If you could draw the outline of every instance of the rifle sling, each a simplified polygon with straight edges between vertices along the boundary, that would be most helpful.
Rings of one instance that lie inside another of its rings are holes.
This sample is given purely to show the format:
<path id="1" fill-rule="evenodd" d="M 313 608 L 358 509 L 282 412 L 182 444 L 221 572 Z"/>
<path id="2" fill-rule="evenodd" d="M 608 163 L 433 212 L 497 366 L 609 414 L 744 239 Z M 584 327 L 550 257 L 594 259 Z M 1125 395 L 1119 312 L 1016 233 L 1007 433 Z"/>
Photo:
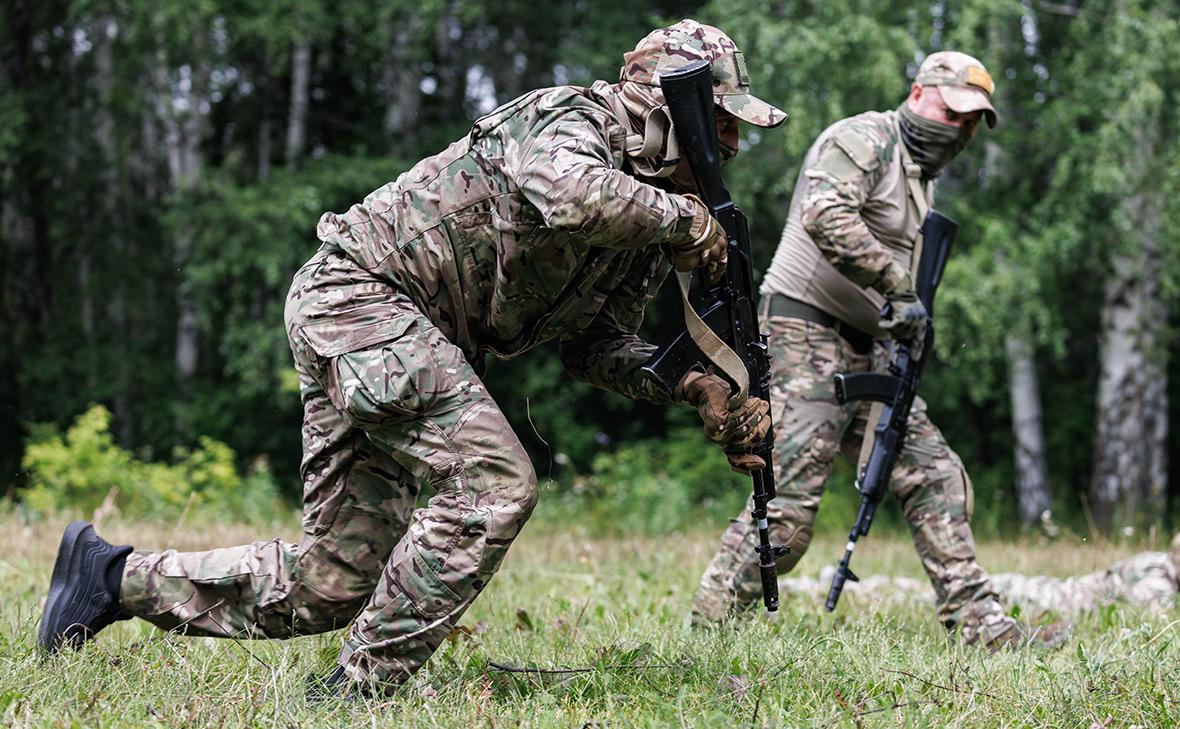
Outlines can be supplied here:
<path id="1" fill-rule="evenodd" d="M 730 408 L 735 408 L 747 399 L 749 388 L 749 375 L 744 363 L 734 350 L 729 346 L 708 327 L 693 308 L 688 295 L 692 277 L 692 271 L 675 273 L 682 299 L 685 326 L 691 338 L 703 354 L 738 385 L 738 392 L 732 395 L 729 402 Z"/>

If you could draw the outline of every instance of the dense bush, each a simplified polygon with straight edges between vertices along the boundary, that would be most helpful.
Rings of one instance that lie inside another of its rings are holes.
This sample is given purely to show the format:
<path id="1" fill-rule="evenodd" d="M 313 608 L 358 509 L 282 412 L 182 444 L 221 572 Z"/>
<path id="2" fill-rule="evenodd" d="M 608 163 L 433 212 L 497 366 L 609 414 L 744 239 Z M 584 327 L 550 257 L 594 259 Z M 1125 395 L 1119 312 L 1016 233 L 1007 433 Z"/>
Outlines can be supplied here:
<path id="1" fill-rule="evenodd" d="M 33 426 L 22 464 L 29 475 L 30 487 L 20 493 L 25 508 L 37 514 L 77 509 L 87 515 L 98 509 L 116 509 L 122 514 L 135 517 L 168 518 L 189 511 L 206 511 L 210 516 L 232 514 L 238 519 L 273 519 L 286 511 L 264 459 L 255 462 L 244 476 L 239 472 L 234 451 L 222 442 L 204 436 L 195 450 L 175 449 L 171 463 L 145 461 L 115 444 L 110 428 L 111 413 L 99 404 L 82 413 L 63 434 L 51 425 Z"/>

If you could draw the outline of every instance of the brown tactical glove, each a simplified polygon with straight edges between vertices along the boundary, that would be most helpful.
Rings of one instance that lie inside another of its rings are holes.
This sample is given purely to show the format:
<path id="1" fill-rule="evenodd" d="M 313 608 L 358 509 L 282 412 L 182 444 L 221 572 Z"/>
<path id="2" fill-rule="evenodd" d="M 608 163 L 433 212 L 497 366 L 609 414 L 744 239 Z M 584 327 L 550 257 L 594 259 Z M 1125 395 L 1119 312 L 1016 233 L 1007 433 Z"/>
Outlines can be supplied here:
<path id="1" fill-rule="evenodd" d="M 694 213 L 687 239 L 669 245 L 672 262 L 677 271 L 689 271 L 704 267 L 710 284 L 716 283 L 724 273 L 727 259 L 728 238 L 725 232 L 704 203 L 694 195 L 689 194 L 684 196 L 694 204 Z"/>
<path id="2" fill-rule="evenodd" d="M 677 388 L 677 398 L 696 407 L 702 419 L 706 437 L 722 446 L 734 471 L 749 473 L 765 468 L 764 459 L 748 452 L 765 437 L 770 426 L 769 403 L 759 398 L 751 397 L 733 410 L 729 409 L 730 385 L 722 378 L 713 374 L 705 374 L 693 371 L 687 374 Z"/>

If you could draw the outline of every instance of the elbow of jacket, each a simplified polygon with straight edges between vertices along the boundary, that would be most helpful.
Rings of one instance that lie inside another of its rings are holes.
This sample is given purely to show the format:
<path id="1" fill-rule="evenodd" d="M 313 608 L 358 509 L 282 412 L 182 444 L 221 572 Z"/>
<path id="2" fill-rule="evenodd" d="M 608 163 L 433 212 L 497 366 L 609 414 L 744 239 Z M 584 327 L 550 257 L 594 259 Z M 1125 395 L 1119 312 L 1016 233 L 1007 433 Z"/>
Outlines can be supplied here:
<path id="1" fill-rule="evenodd" d="M 564 369 L 572 376 L 579 380 L 583 379 L 582 375 L 586 356 L 584 348 L 574 341 L 568 340 L 560 343 L 558 355 Z"/>
<path id="2" fill-rule="evenodd" d="M 569 200 L 561 203 L 550 210 L 545 221 L 546 226 L 552 230 L 567 233 L 575 233 L 582 232 L 592 225 L 598 213 L 594 206 L 583 200 Z"/>
<path id="3" fill-rule="evenodd" d="M 827 209 L 819 206 L 805 206 L 801 212 L 800 221 L 805 232 L 813 239 L 824 238 L 826 230 Z"/>

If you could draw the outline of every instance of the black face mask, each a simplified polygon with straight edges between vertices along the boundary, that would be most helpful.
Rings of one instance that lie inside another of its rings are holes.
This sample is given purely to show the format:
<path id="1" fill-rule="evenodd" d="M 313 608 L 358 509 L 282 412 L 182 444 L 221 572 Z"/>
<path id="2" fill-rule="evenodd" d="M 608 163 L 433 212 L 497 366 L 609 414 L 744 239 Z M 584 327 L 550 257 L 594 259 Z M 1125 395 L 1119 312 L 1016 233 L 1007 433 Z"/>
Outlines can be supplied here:
<path id="1" fill-rule="evenodd" d="M 901 137 L 915 163 L 922 169 L 924 177 L 931 178 L 937 176 L 943 167 L 962 151 L 969 142 L 972 136 L 969 129 L 962 127 L 957 127 L 925 118 L 913 112 L 909 107 L 908 102 L 903 102 L 898 111 Z"/>

